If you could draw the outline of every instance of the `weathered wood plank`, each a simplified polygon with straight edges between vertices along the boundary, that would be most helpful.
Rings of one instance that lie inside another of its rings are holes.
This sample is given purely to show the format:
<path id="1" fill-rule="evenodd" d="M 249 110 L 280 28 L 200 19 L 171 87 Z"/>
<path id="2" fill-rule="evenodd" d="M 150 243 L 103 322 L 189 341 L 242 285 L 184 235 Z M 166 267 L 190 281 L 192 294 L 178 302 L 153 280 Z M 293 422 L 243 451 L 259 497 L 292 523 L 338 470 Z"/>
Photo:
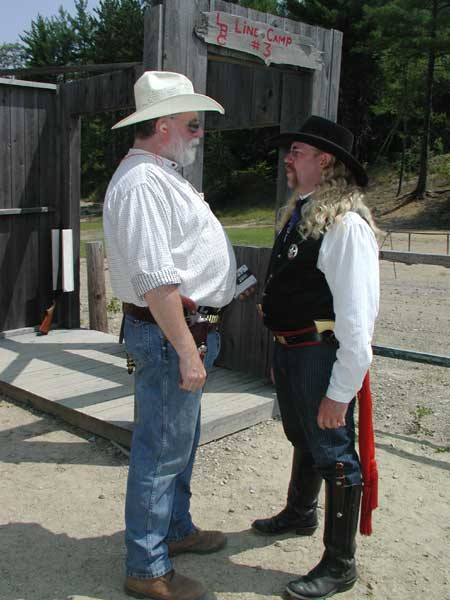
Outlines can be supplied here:
<path id="1" fill-rule="evenodd" d="M 123 428 L 94 417 L 84 414 L 79 411 L 73 410 L 37 394 L 0 381 L 0 393 L 1 393 L 19 402 L 32 405 L 39 410 L 58 417 L 70 424 L 105 438 L 113 440 L 125 446 L 129 447 L 131 442 L 131 432 Z"/>
<path id="2" fill-rule="evenodd" d="M 65 99 L 67 103 L 67 110 L 70 115 L 93 115 L 103 112 L 122 109 L 134 108 L 134 98 L 133 87 L 136 80 L 142 72 L 141 66 L 84 79 L 75 80 L 61 85 L 61 90 L 65 89 Z"/>
<path id="3" fill-rule="evenodd" d="M 163 70 L 180 72 L 186 75 L 192 81 L 195 91 L 199 93 L 206 93 L 207 83 L 207 47 L 194 33 L 194 27 L 201 12 L 207 10 L 209 6 L 208 0 L 193 0 L 188 3 L 183 0 L 167 0 L 165 4 L 163 61 Z M 193 164 L 183 170 L 183 174 L 198 190 L 202 190 L 203 164 L 203 141 L 197 152 L 197 159 Z"/>
<path id="4" fill-rule="evenodd" d="M 11 169 L 11 88 L 4 86 L 0 86 L 0 175 L 0 208 L 8 208 L 12 206 L 12 192 Z"/>
<path id="5" fill-rule="evenodd" d="M 146 7 L 144 17 L 144 39 L 143 62 L 143 66 L 145 70 L 161 70 L 163 63 L 164 19 L 164 7 L 162 3 Z"/>
<path id="6" fill-rule="evenodd" d="M 81 352 L 83 356 L 73 355 L 73 362 L 68 364 L 62 369 L 61 364 L 49 365 L 45 378 L 24 370 L 23 376 L 27 387 L 21 387 L 20 383 L 5 382 L 0 369 L 0 391 L 22 402 L 28 402 L 37 408 L 58 416 L 72 424 L 125 445 L 130 443 L 130 432 L 133 426 L 133 378 L 128 375 L 125 369 L 114 365 L 102 364 L 87 371 L 83 362 L 101 353 L 98 349 L 98 340 L 103 341 L 102 351 L 111 346 L 117 348 L 113 336 L 88 330 L 82 331 L 55 331 L 50 333 L 58 343 L 52 344 L 45 338 L 37 338 L 31 334 L 0 340 L 0 365 L 16 356 L 20 356 L 20 345 L 32 356 L 30 365 L 41 359 L 43 350 L 54 350 L 59 344 L 62 354 Z M 208 378 L 202 401 L 202 420 L 203 426 L 202 443 L 244 428 L 272 416 L 275 410 L 275 394 L 273 386 L 268 386 L 261 380 L 245 374 L 214 368 Z M 10 343 L 20 338 L 22 342 Z M 70 374 L 62 375 L 64 369 Z M 115 354 L 114 363 L 119 358 Z"/>
<path id="7" fill-rule="evenodd" d="M 306 119 L 311 113 L 312 107 L 313 83 L 313 77 L 311 73 L 302 71 L 302 72 L 283 73 L 281 110 L 280 131 L 282 132 L 298 130 Z"/>
<path id="8" fill-rule="evenodd" d="M 31 88 L 26 90 L 24 98 L 24 134 L 26 139 L 24 157 L 25 196 L 23 206 L 32 207 L 40 205 L 40 191 L 39 186 L 35 184 L 39 179 L 39 149 L 40 135 L 38 105 L 38 97 L 41 90 Z"/>
<path id="9" fill-rule="evenodd" d="M 251 68 L 234 64 L 208 62 L 208 94 L 212 96 L 225 107 L 225 116 L 213 112 L 208 114 L 206 122 L 208 129 L 219 130 L 229 130 L 253 127 L 251 116 L 254 110 L 253 101 L 253 85 L 255 74 Z M 238 88 L 240 94 L 235 94 Z M 229 82 L 233 82 L 232 87 Z"/>
<path id="10" fill-rule="evenodd" d="M 397 262 L 409 265 L 419 264 L 423 264 L 439 266 L 450 268 L 450 256 L 443 254 L 421 253 L 405 252 L 381 250 L 379 254 L 380 260 L 385 260 L 391 262 Z"/>
<path id="11" fill-rule="evenodd" d="M 260 70 L 254 71 L 253 83 L 251 121 L 254 127 L 265 127 L 278 125 L 279 121 L 280 107 L 281 77 L 281 73 L 273 69 L 268 69 L 264 71 Z"/>
<path id="12" fill-rule="evenodd" d="M 103 242 L 98 241 L 86 243 L 86 256 L 88 283 L 88 295 L 89 323 L 90 329 L 108 332 L 108 324 L 106 302 L 106 287 L 104 269 L 104 261 Z"/>
<path id="13" fill-rule="evenodd" d="M 332 54 L 330 64 L 329 94 L 328 107 L 328 118 L 333 121 L 337 121 L 339 94 L 341 67 L 343 32 L 332 30 Z"/>
<path id="14" fill-rule="evenodd" d="M 225 312 L 221 326 L 222 342 L 222 349 L 217 364 L 233 370 L 244 371 L 260 377 L 268 377 L 270 348 L 270 335 L 256 311 L 256 304 L 259 300 L 270 254 L 270 248 L 263 248 L 241 247 L 237 246 L 235 249 L 238 265 L 245 264 L 252 270 L 258 280 L 258 286 L 259 292 L 253 296 L 243 301 L 235 301 Z"/>
<path id="15" fill-rule="evenodd" d="M 62 184 L 62 195 L 65 200 L 61 207 L 61 224 L 63 229 L 72 229 L 73 241 L 74 292 L 63 294 L 60 302 L 59 313 L 61 320 L 61 325 L 71 328 L 79 328 L 80 320 L 80 311 L 79 292 L 80 288 L 79 273 L 80 243 L 80 221 L 79 217 L 80 195 L 80 169 L 81 121 L 80 117 L 70 114 L 70 88 L 66 86 L 61 86 L 60 94 L 62 127 L 61 132 Z"/>
<path id="16" fill-rule="evenodd" d="M 11 174 L 12 196 L 11 207 L 17 207 L 26 206 L 24 201 L 25 197 L 25 185 L 26 181 L 25 174 L 25 128 L 24 111 L 25 95 L 28 90 L 21 88 L 13 88 L 11 91 L 11 110 L 10 114 L 11 122 Z"/>

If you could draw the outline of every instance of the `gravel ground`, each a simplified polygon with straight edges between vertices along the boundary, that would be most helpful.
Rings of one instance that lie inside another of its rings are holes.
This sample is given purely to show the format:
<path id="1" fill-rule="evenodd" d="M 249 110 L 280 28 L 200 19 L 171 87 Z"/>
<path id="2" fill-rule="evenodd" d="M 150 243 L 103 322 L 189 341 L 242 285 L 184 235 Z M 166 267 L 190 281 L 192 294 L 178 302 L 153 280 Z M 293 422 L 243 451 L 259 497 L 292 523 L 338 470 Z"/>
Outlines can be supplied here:
<path id="1" fill-rule="evenodd" d="M 20 407 L 0 397 L 0 514 L 2 550 L 0 554 L 0 600 L 118 600 L 125 597 L 121 589 L 123 577 L 123 507 L 128 459 L 112 444 L 74 429 L 53 418 Z M 449 369 L 375 357 L 372 373 L 378 460 L 380 475 L 380 506 L 374 514 L 374 536 L 358 539 L 359 581 L 353 589 L 338 597 L 345 599 L 403 600 L 410 597 L 450 600 L 448 557 L 450 553 L 450 464 Z M 210 598 L 251 600 L 279 598 L 287 582 L 315 564 L 322 550 L 321 532 L 310 538 L 282 536 L 278 539 L 255 536 L 248 528 L 253 519 L 273 513 L 283 505 L 289 476 L 291 450 L 278 420 L 271 420 L 200 448 L 193 481 L 193 516 L 202 528 L 222 528 L 229 536 L 228 548 L 209 557 L 181 556 L 174 561 L 176 570 L 202 580 L 208 586 Z M 382 264 L 382 305 L 375 343 L 449 355 L 449 271 L 443 268 Z M 413 250 L 433 252 L 437 241 L 432 235 L 429 241 L 423 239 Z M 110 320 L 111 331 L 117 333 L 118 316 Z"/>

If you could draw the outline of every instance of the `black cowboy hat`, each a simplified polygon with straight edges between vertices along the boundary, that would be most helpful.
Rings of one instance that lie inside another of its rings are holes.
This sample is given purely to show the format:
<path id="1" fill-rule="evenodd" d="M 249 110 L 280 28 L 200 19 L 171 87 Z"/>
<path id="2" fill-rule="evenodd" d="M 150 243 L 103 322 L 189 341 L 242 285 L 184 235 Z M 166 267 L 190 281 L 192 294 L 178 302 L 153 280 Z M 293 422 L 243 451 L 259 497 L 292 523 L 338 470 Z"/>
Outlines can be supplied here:
<path id="1" fill-rule="evenodd" d="M 269 142 L 271 146 L 289 147 L 293 142 L 298 141 L 308 144 L 333 155 L 339 160 L 347 166 L 352 173 L 357 184 L 362 187 L 366 186 L 368 182 L 368 177 L 363 167 L 354 157 L 351 153 L 353 145 L 354 137 L 350 130 L 327 119 L 313 115 L 306 120 L 298 132 L 287 132 L 272 138 Z"/>

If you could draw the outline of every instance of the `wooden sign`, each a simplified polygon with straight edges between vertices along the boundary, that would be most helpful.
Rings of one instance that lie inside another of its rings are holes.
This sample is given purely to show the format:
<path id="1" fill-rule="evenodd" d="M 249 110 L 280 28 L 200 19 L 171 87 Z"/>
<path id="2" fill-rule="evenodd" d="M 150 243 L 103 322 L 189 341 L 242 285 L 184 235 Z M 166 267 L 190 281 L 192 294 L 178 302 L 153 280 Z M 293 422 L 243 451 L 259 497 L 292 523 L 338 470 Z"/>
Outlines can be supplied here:
<path id="1" fill-rule="evenodd" d="M 195 28 L 195 33 L 207 43 L 212 44 L 258 56 L 268 65 L 272 63 L 294 65 L 306 68 L 318 70 L 322 69 L 322 54 L 312 39 L 298 34 L 291 33 L 261 22 L 249 20 L 241 16 L 216 11 L 201 13 L 205 16 L 203 23 Z"/>

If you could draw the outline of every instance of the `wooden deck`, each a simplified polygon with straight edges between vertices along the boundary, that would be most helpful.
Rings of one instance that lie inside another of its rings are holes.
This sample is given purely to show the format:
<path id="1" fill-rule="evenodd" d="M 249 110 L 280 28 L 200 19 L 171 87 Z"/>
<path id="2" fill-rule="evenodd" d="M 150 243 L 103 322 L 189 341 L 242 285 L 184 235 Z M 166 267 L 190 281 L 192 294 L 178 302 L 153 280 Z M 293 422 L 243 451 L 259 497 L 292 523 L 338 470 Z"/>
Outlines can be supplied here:
<path id="1" fill-rule="evenodd" d="M 31 404 L 40 410 L 59 417 L 71 424 L 124 445 L 130 446 L 134 410 L 133 393 L 133 376 L 127 374 L 124 347 L 118 344 L 115 336 L 95 331 L 81 330 L 53 330 L 46 336 L 38 336 L 33 332 L 0 338 L 0 392 L 16 400 Z M 274 387 L 250 375 L 215 367 L 209 375 L 202 401 L 202 444 L 246 428 L 272 416 L 276 410 Z"/>

